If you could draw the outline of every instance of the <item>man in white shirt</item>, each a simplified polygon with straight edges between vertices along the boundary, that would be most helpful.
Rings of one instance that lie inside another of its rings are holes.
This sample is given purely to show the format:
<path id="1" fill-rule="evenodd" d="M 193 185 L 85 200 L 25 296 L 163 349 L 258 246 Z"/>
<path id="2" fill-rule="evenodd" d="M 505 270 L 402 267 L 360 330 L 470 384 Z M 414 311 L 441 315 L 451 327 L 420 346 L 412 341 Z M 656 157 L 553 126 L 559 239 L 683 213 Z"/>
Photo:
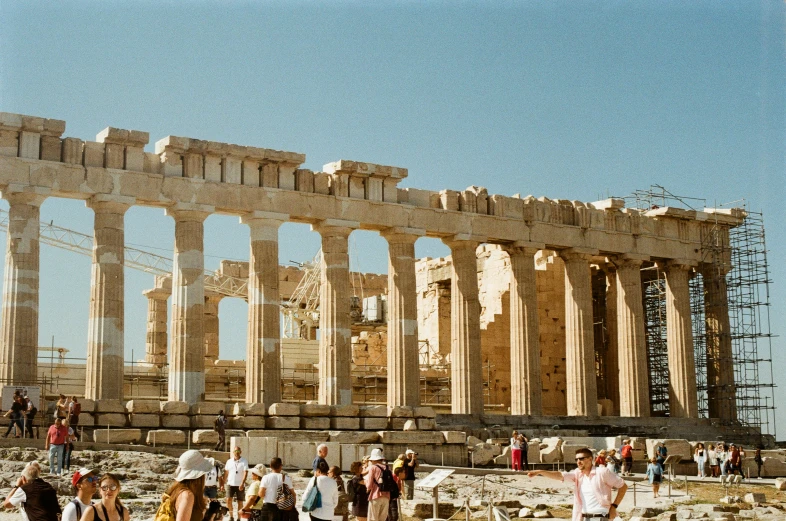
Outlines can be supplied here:
<path id="1" fill-rule="evenodd" d="M 72 476 L 72 484 L 76 492 L 76 497 L 64 507 L 62 521 L 80 521 L 84 512 L 89 508 L 92 503 L 92 497 L 96 494 L 99 478 L 92 470 L 85 468 L 81 468 Z"/>
<path id="2" fill-rule="evenodd" d="M 215 462 L 212 470 L 205 475 L 205 479 L 204 496 L 210 499 L 217 499 L 219 488 L 223 488 L 224 484 L 224 474 L 218 462 Z"/>
<path id="3" fill-rule="evenodd" d="M 227 505 L 230 517 L 229 521 L 234 521 L 233 498 L 237 499 L 238 512 L 243 506 L 245 495 L 245 484 L 249 470 L 249 466 L 247 460 L 241 456 L 242 450 L 236 446 L 233 452 L 233 457 L 228 460 L 225 466 L 223 478 L 226 485 Z"/>

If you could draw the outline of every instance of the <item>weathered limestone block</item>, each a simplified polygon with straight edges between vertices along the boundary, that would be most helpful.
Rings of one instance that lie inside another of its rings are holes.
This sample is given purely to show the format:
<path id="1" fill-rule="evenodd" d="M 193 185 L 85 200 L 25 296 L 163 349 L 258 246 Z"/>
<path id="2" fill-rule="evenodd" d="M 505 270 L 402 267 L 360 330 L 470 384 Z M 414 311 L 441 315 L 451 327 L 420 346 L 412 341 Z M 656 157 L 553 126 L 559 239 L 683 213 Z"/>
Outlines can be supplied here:
<path id="1" fill-rule="evenodd" d="M 252 438 L 248 438 L 247 448 L 243 455 L 248 459 L 249 463 L 253 465 L 261 463 L 268 465 L 271 459 L 278 456 L 278 438 L 272 437 L 256 437 Z"/>
<path id="2" fill-rule="evenodd" d="M 430 407 L 413 407 L 413 414 L 415 418 L 421 418 L 436 419 L 436 413 L 434 409 Z"/>
<path id="3" fill-rule="evenodd" d="M 360 417 L 360 428 L 364 430 L 380 430 L 388 428 L 388 419 L 385 417 Z"/>
<path id="4" fill-rule="evenodd" d="M 528 463 L 536 463 L 540 462 L 540 440 L 530 440 L 528 444 L 527 457 Z"/>
<path id="5" fill-rule="evenodd" d="M 198 402 L 190 406 L 189 414 L 194 415 L 210 415 L 217 416 L 221 410 L 222 411 L 227 412 L 227 408 L 226 404 L 217 402 Z"/>
<path id="6" fill-rule="evenodd" d="M 130 426 L 137 428 L 156 428 L 160 426 L 160 418 L 159 414 L 138 414 L 134 413 L 129 415 L 130 421 Z"/>
<path id="7" fill-rule="evenodd" d="M 95 403 L 95 413 L 117 413 L 122 414 L 126 413 L 125 404 L 119 400 L 97 400 Z"/>
<path id="8" fill-rule="evenodd" d="M 393 407 L 388 407 L 388 417 L 393 418 L 410 418 L 414 417 L 413 408 L 408 406 L 397 406 Z"/>
<path id="9" fill-rule="evenodd" d="M 377 443 L 363 444 L 347 443 L 349 444 L 341 444 L 341 464 L 340 464 L 342 471 L 349 471 L 351 464 L 355 461 L 361 461 L 364 456 L 370 455 L 372 450 L 376 448 L 383 449 L 382 445 Z"/>
<path id="10" fill-rule="evenodd" d="M 82 398 L 79 402 L 81 406 L 82 413 L 91 413 L 95 412 L 96 403 L 93 399 Z"/>
<path id="11" fill-rule="evenodd" d="M 512 455 L 511 451 L 510 446 L 505 446 L 502 450 L 501 454 L 497 456 L 493 460 L 495 464 L 501 464 L 507 466 L 511 466 L 511 455 Z"/>
<path id="12" fill-rule="evenodd" d="M 137 443 L 141 438 L 142 434 L 140 429 L 96 429 L 93 433 L 93 440 L 97 443 Z"/>
<path id="13" fill-rule="evenodd" d="M 283 441 L 306 441 L 319 443 L 328 441 L 329 435 L 327 431 L 294 430 L 292 431 L 268 430 L 250 430 L 246 433 L 248 437 L 275 437 L 280 439 Z"/>
<path id="14" fill-rule="evenodd" d="M 781 490 L 786 490 L 786 478 L 784 478 L 780 477 L 775 479 L 774 487 L 778 490 L 783 491 Z"/>
<path id="15" fill-rule="evenodd" d="M 495 455 L 493 449 L 494 445 L 484 443 L 480 443 L 471 448 L 471 453 L 470 457 L 475 466 L 483 466 L 492 462 Z"/>
<path id="16" fill-rule="evenodd" d="M 330 408 L 330 417 L 344 417 L 359 418 L 359 413 L 360 407 L 357 405 L 332 405 Z"/>
<path id="17" fill-rule="evenodd" d="M 126 410 L 132 414 L 158 414 L 160 411 L 160 402 L 157 400 L 131 400 L 126 403 Z M 84 411 L 84 404 L 83 409 Z"/>
<path id="18" fill-rule="evenodd" d="M 212 428 L 215 422 L 216 416 L 200 415 L 190 416 L 190 427 L 194 429 L 203 429 Z"/>
<path id="19" fill-rule="evenodd" d="M 325 430 L 331 428 L 331 419 L 327 417 L 301 417 L 300 420 L 300 428 L 307 429 Z"/>
<path id="20" fill-rule="evenodd" d="M 334 417 L 330 419 L 330 428 L 338 430 L 349 430 L 354 431 L 360 429 L 360 418 L 354 417 L 355 418 L 347 417 Z"/>
<path id="21" fill-rule="evenodd" d="M 344 444 L 356 444 L 360 445 L 365 444 L 371 444 L 376 443 L 380 440 L 380 436 L 378 432 L 368 431 L 345 431 L 341 432 L 331 431 L 329 434 L 329 441 Z"/>
<path id="22" fill-rule="evenodd" d="M 252 403 L 248 404 L 244 403 L 235 403 L 232 407 L 232 415 L 237 416 L 267 416 L 268 406 L 262 403 Z"/>
<path id="23" fill-rule="evenodd" d="M 415 421 L 410 419 L 404 418 L 389 418 L 388 421 L 388 429 L 393 430 L 404 430 L 406 426 L 410 422 L 416 426 Z"/>
<path id="24" fill-rule="evenodd" d="M 265 427 L 268 429 L 296 429 L 300 428 L 300 416 L 271 416 L 266 419 Z"/>
<path id="25" fill-rule="evenodd" d="M 298 404 L 282 403 L 275 403 L 270 406 L 269 411 L 269 416 L 276 416 L 280 417 L 289 416 L 300 416 L 300 407 Z"/>
<path id="26" fill-rule="evenodd" d="M 480 443 L 485 443 L 480 439 L 474 436 L 468 436 L 466 440 L 466 442 L 467 446 L 471 447 Z"/>
<path id="27" fill-rule="evenodd" d="M 186 440 L 185 432 L 178 430 L 170 430 L 162 429 L 160 430 L 152 430 L 147 433 L 146 443 L 149 445 L 178 445 L 185 444 Z"/>
<path id="28" fill-rule="evenodd" d="M 387 418 L 387 410 L 386 406 L 380 405 L 374 405 L 372 406 L 361 406 L 359 410 L 359 416 L 362 418 Z"/>
<path id="29" fill-rule="evenodd" d="M 418 430 L 436 430 L 437 426 L 435 419 L 423 418 L 418 418 L 416 421 Z"/>
<path id="30" fill-rule="evenodd" d="M 444 443 L 449 444 L 466 444 L 467 440 L 466 432 L 454 431 L 442 431 L 444 438 Z"/>
<path id="31" fill-rule="evenodd" d="M 160 404 L 160 412 L 164 414 L 173 415 L 183 415 L 188 414 L 190 407 L 188 403 L 183 401 L 161 401 Z"/>
<path id="32" fill-rule="evenodd" d="M 127 423 L 127 418 L 125 414 L 111 413 L 104 414 L 95 414 L 95 425 L 98 427 L 104 427 L 108 425 L 111 427 L 125 427 Z"/>
<path id="33" fill-rule="evenodd" d="M 229 437 L 230 453 L 233 452 L 236 447 L 240 448 L 243 454 L 247 453 L 249 444 L 249 438 L 244 436 L 234 436 L 230 438 Z"/>
<path id="34" fill-rule="evenodd" d="M 562 438 L 553 437 L 549 438 L 544 438 L 540 446 L 540 463 L 554 463 L 562 461 L 562 446 L 563 442 Z"/>
<path id="35" fill-rule="evenodd" d="M 684 439 L 647 439 L 646 445 L 648 457 L 651 458 L 655 456 L 655 448 L 658 442 L 663 442 L 667 449 L 669 455 L 678 455 L 682 456 L 683 460 L 688 460 L 692 458 L 689 441 Z"/>
<path id="36" fill-rule="evenodd" d="M 267 422 L 265 416 L 239 416 L 231 419 L 230 422 L 230 426 L 234 429 L 239 429 L 243 430 L 248 429 L 252 429 L 267 428 Z"/>
<path id="37" fill-rule="evenodd" d="M 301 404 L 299 414 L 302 417 L 329 417 L 331 410 L 331 405 L 315 404 Z"/>
<path id="38" fill-rule="evenodd" d="M 575 461 L 575 454 L 577 450 L 587 447 L 583 444 L 577 444 L 566 441 L 564 441 L 561 447 L 562 453 L 562 457 L 561 461 L 570 462 Z"/>
<path id="39" fill-rule="evenodd" d="M 745 494 L 744 498 L 744 502 L 749 503 L 765 503 L 767 499 L 765 494 L 763 493 L 752 492 L 752 493 Z"/>
<path id="40" fill-rule="evenodd" d="M 444 437 L 441 432 L 429 431 L 416 431 L 412 432 L 390 431 L 380 431 L 380 436 L 383 444 L 442 444 L 444 441 Z"/>
<path id="41" fill-rule="evenodd" d="M 165 429 L 185 429 L 190 427 L 190 417 L 184 414 L 179 415 L 173 414 L 165 414 L 161 416 L 161 427 Z"/>
<path id="42" fill-rule="evenodd" d="M 218 433 L 210 429 L 197 429 L 192 432 L 192 444 L 197 445 L 210 445 L 215 446 L 218 442 Z"/>
<path id="43" fill-rule="evenodd" d="M 405 421 L 405 422 L 402 430 L 410 432 L 419 430 L 418 427 L 417 422 L 413 419 L 409 419 Z M 393 420 L 395 420 L 396 419 L 391 419 L 391 428 L 394 428 Z"/>

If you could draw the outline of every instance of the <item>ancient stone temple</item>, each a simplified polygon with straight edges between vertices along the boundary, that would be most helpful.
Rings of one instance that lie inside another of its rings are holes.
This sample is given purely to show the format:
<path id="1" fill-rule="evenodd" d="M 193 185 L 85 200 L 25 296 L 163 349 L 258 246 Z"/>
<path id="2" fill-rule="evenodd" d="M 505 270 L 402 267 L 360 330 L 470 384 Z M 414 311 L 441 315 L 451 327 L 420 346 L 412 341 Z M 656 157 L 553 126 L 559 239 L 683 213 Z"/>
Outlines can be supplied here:
<path id="1" fill-rule="evenodd" d="M 655 270 L 665 275 L 670 418 L 696 418 L 698 414 L 689 289 L 691 273 L 700 272 L 707 287 L 707 326 L 714 331 L 707 376 L 715 383 L 709 398 L 713 418 L 735 419 L 735 390 L 723 268 L 729 260 L 709 264 L 701 245 L 711 229 L 722 238 L 745 217 L 743 211 L 731 209 L 627 208 L 619 199 L 585 202 L 488 194 L 484 188 L 434 191 L 398 187 L 409 172 L 403 168 L 342 160 L 326 164 L 320 173 L 301 168 L 304 154 L 170 136 L 157 141 L 154 153 L 143 151 L 150 138 L 146 132 L 106 128 L 92 142 L 63 136 L 66 122 L 0 112 L 0 190 L 10 206 L 3 298 L 0 379 L 9 384 L 34 383 L 37 374 L 39 269 L 39 207 L 47 197 L 82 198 L 95 214 L 88 350 L 84 396 L 94 399 L 123 399 L 123 274 L 124 214 L 133 204 L 163 208 L 175 223 L 172 278 L 146 293 L 149 300 L 148 362 L 161 364 L 168 357 L 168 400 L 194 404 L 205 399 L 205 358 L 217 358 L 217 296 L 204 288 L 204 220 L 213 213 L 236 215 L 250 230 L 250 258 L 247 269 L 248 330 L 245 383 L 247 404 L 282 402 L 282 355 L 279 307 L 282 292 L 277 264 L 279 227 L 286 222 L 308 223 L 321 235 L 323 259 L 319 300 L 318 403 L 335 406 L 353 404 L 349 253 L 349 234 L 358 229 L 378 231 L 388 244 L 386 339 L 387 406 L 420 406 L 419 344 L 427 340 L 439 355 L 449 359 L 450 412 L 463 418 L 481 418 L 485 397 L 511 415 L 593 417 L 600 414 L 636 418 L 649 417 L 651 392 L 644 329 L 642 282 Z M 421 236 L 440 239 L 451 249 L 449 260 L 416 260 L 414 245 Z M 600 390 L 594 320 L 601 312 L 611 325 Z M 484 364 L 495 366 L 494 387 L 484 392 Z M 166 305 L 172 310 L 167 343 Z"/>

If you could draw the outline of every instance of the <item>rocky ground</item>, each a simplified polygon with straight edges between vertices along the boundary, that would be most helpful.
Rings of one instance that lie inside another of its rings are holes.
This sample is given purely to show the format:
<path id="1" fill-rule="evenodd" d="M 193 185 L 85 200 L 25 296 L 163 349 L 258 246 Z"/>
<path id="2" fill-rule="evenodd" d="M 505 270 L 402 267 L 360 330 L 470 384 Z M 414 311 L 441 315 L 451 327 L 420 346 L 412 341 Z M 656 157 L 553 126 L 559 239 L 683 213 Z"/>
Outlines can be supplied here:
<path id="1" fill-rule="evenodd" d="M 771 484 L 745 483 L 728 491 L 717 483 L 708 481 L 689 484 L 689 495 L 685 494 L 684 482 L 672 487 L 672 497 L 668 499 L 666 485 L 662 489 L 663 498 L 653 499 L 648 485 L 637 484 L 635 508 L 632 485 L 621 507 L 623 519 L 656 519 L 660 521 L 683 519 L 739 519 L 786 520 L 786 492 L 777 491 Z M 506 506 L 510 517 L 569 518 L 573 495 L 565 484 L 540 477 L 531 479 L 523 475 L 499 475 L 490 473 L 485 476 L 456 474 L 444 480 L 439 490 L 441 518 L 465 519 L 467 514 L 461 510 L 462 505 L 468 505 L 470 518 L 487 519 L 487 512 L 480 500 L 490 500 L 496 505 Z M 150 521 L 160 501 L 160 495 L 170 483 L 177 464 L 176 458 L 163 455 L 125 451 L 79 451 L 72 455 L 71 472 L 83 466 L 105 472 L 114 472 L 122 481 L 122 497 L 133 513 L 133 520 Z M 0 449 L 0 493 L 4 498 L 28 461 L 38 460 L 44 469 L 49 468 L 45 451 L 33 449 Z M 403 517 L 413 519 L 432 517 L 431 491 L 417 490 L 415 500 L 402 503 Z M 56 488 L 64 504 L 72 497 L 70 478 L 49 476 L 42 476 Z M 299 497 L 305 488 L 309 472 L 291 472 Z M 752 504 L 741 501 L 748 493 L 764 493 L 765 502 Z M 19 520 L 19 513 L 10 510 L 0 513 L 0 521 Z M 723 496 L 737 496 L 741 503 L 726 504 L 719 502 Z"/>

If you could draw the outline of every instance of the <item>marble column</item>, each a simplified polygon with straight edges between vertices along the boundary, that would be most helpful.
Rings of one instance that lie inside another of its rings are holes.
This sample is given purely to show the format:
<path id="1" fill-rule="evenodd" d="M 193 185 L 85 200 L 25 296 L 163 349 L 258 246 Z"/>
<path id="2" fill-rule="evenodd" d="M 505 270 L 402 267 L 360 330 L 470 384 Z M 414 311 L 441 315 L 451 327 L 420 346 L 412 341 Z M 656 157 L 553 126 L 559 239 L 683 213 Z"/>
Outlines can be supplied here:
<path id="1" fill-rule="evenodd" d="M 666 298 L 667 341 L 669 371 L 669 413 L 671 418 L 698 418 L 696 374 L 691 317 L 689 285 L 691 265 L 676 263 L 665 264 Z"/>
<path id="2" fill-rule="evenodd" d="M 89 314 L 86 371 L 85 397 L 94 400 L 122 400 L 124 396 L 123 384 L 124 364 L 124 216 L 133 201 L 98 195 L 87 201 L 87 205 L 94 210 L 94 238 L 91 277 L 91 293 Z"/>
<path id="3" fill-rule="evenodd" d="M 607 398 L 613 402 L 612 416 L 620 416 L 619 350 L 618 345 L 618 324 L 617 301 L 618 296 L 617 287 L 617 274 L 616 267 L 607 263 L 604 268 L 606 283 L 605 304 L 606 332 L 606 358 L 604 368 L 605 392 Z"/>
<path id="4" fill-rule="evenodd" d="M 416 276 L 415 265 L 415 242 L 425 231 L 414 233 L 410 230 L 392 229 L 381 234 L 388 242 L 388 285 L 387 308 L 388 339 L 387 352 L 387 406 L 420 406 L 419 385 L 419 367 Z"/>
<path id="5" fill-rule="evenodd" d="M 5 262 L 2 313 L 2 347 L 0 351 L 0 378 L 5 385 L 35 385 L 37 378 L 39 283 L 39 255 L 40 207 L 46 197 L 33 193 L 4 191 L 3 196 L 9 203 L 7 242 Z"/>
<path id="6" fill-rule="evenodd" d="M 737 420 L 736 397 L 733 356 L 730 327 L 726 276 L 730 267 L 716 264 L 703 264 L 701 271 L 704 291 L 705 325 L 707 349 L 708 417 L 730 421 Z"/>
<path id="7" fill-rule="evenodd" d="M 511 415 L 531 415 L 538 416 L 542 414 L 542 391 L 539 334 L 539 324 L 534 255 L 543 247 L 519 246 L 514 244 L 505 248 L 510 258 L 511 267 L 510 286 L 510 358 L 511 380 Z"/>
<path id="8" fill-rule="evenodd" d="M 452 261 L 451 292 L 451 406 L 453 414 L 469 414 L 477 416 L 481 415 L 484 409 L 482 371 L 482 357 L 480 337 L 480 311 L 476 251 L 479 241 L 446 239 L 442 241 L 451 249 Z"/>
<path id="9" fill-rule="evenodd" d="M 172 292 L 157 288 L 142 292 L 148 298 L 148 307 L 146 341 L 145 362 L 149 364 L 161 367 L 167 365 L 167 301 Z"/>
<path id="10" fill-rule="evenodd" d="M 331 221 L 312 226 L 321 235 L 323 256 L 321 268 L 320 304 L 319 387 L 319 403 L 331 405 L 347 405 L 352 403 L 351 365 L 352 361 L 350 303 L 351 292 L 349 274 L 348 237 L 358 223 L 341 225 Z"/>
<path id="11" fill-rule="evenodd" d="M 577 416 L 596 417 L 598 413 L 597 387 L 595 365 L 593 307 L 590 263 L 591 254 L 572 250 L 558 252 L 565 265 L 566 350 L 567 416 Z"/>
<path id="12" fill-rule="evenodd" d="M 615 260 L 617 271 L 616 291 L 618 360 L 619 374 L 620 415 L 627 417 L 645 417 L 650 415 L 649 390 L 649 380 L 642 294 L 641 271 L 642 260 L 622 258 Z"/>
<path id="13" fill-rule="evenodd" d="M 204 359 L 204 221 L 211 212 L 205 209 L 176 208 L 167 209 L 167 214 L 175 219 L 175 241 L 172 283 L 171 340 L 171 350 L 169 368 L 168 401 L 184 401 L 191 404 L 203 400 L 205 388 Z"/>
<path id="14" fill-rule="evenodd" d="M 212 366 L 215 361 L 219 359 L 219 331 L 220 327 L 218 314 L 219 310 L 219 305 L 224 296 L 218 293 L 206 292 L 205 296 L 204 311 L 204 334 L 205 342 L 204 353 L 206 366 Z"/>
<path id="15" fill-rule="evenodd" d="M 280 303 L 278 268 L 279 264 L 278 235 L 279 226 L 289 218 L 285 215 L 258 212 L 248 216 L 241 217 L 241 222 L 250 227 L 250 246 L 248 292 L 248 318 L 246 368 L 246 402 L 273 404 L 281 401 Z"/>

